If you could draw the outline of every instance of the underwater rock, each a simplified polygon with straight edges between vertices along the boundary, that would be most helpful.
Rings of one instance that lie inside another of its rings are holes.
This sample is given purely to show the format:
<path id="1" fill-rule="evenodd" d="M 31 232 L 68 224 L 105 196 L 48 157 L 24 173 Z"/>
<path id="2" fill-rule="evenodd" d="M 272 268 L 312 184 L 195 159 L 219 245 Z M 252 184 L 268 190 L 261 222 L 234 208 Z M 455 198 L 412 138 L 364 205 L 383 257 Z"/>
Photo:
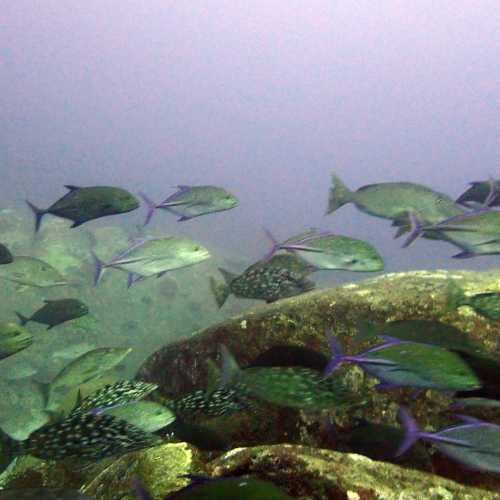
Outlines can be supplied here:
<path id="1" fill-rule="evenodd" d="M 94 478 L 85 484 L 81 489 L 83 493 L 100 500 L 114 500 L 118 498 L 125 500 L 133 500 L 137 498 L 133 489 L 133 481 L 138 479 L 145 489 L 149 491 L 153 499 L 162 499 L 166 494 L 180 489 L 188 484 L 189 480 L 178 476 L 185 474 L 195 474 L 206 473 L 204 468 L 198 457 L 198 452 L 186 443 L 171 443 L 124 455 L 115 460 L 111 465 L 94 474 Z"/>
<path id="2" fill-rule="evenodd" d="M 231 450 L 208 464 L 209 474 L 217 476 L 249 475 L 270 481 L 294 498 L 303 498 L 318 500 L 329 498 L 366 500 L 433 499 L 491 500 L 500 498 L 498 494 L 487 490 L 465 486 L 441 477 L 384 462 L 375 461 L 361 455 L 340 453 L 335 451 L 288 445 L 275 445 Z"/>
<path id="3" fill-rule="evenodd" d="M 156 394 L 164 398 L 177 398 L 193 390 L 206 388 L 210 377 L 206 360 L 211 359 L 221 366 L 219 347 L 223 343 L 232 352 L 240 366 L 244 366 L 271 347 L 282 344 L 305 346 L 330 355 L 325 331 L 331 327 L 348 355 L 359 353 L 371 343 L 355 339 L 357 321 L 361 320 L 379 323 L 407 319 L 439 321 L 456 327 L 466 333 L 492 358 L 499 360 L 500 323 L 480 316 L 467 306 L 452 310 L 447 306 L 450 280 L 457 284 L 468 294 L 500 290 L 500 269 L 484 272 L 444 270 L 391 273 L 374 278 L 329 289 L 315 291 L 268 305 L 260 305 L 243 314 L 208 328 L 186 339 L 167 345 L 156 352 L 144 363 L 137 375 L 138 379 L 156 383 L 159 387 Z M 259 411 L 201 420 L 213 430 L 222 433 L 233 447 L 285 442 L 323 448 L 338 447 L 338 442 L 350 443 L 350 435 L 360 421 L 397 427 L 397 412 L 400 405 L 408 405 L 420 425 L 427 430 L 438 430 L 457 422 L 448 409 L 452 399 L 445 393 L 427 390 L 415 397 L 411 389 L 378 390 L 373 387 L 378 381 L 356 366 L 346 363 L 335 374 L 345 378 L 353 391 L 358 394 L 363 405 L 335 409 L 327 414 L 341 438 L 333 437 L 324 414 L 307 412 L 264 404 L 260 405 Z M 475 410 L 474 416 L 500 424 L 500 412 L 485 408 Z M 434 469 L 428 452 L 428 460 L 409 461 L 412 466 L 430 471 Z M 445 476 L 454 474 L 444 465 L 440 468 Z M 343 446 L 344 451 L 353 452 L 356 448 Z M 478 484 L 484 484 L 481 476 Z"/>

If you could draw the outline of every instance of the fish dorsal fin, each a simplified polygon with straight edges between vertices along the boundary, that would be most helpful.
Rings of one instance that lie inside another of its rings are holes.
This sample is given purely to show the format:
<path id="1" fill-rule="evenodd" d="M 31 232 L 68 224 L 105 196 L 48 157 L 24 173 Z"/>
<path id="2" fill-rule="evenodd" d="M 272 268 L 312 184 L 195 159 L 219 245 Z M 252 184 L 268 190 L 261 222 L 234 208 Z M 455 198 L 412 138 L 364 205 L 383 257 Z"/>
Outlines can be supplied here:
<path id="1" fill-rule="evenodd" d="M 221 343 L 220 350 L 222 357 L 222 372 L 220 384 L 221 387 L 224 387 L 230 383 L 241 370 L 236 360 L 225 345 Z"/>
<path id="2" fill-rule="evenodd" d="M 80 186 L 70 185 L 64 185 L 64 187 L 68 189 L 70 191 L 75 191 L 81 189 L 81 187 Z"/>
<path id="3" fill-rule="evenodd" d="M 224 269 L 219 267 L 218 269 L 221 274 L 223 275 L 224 279 L 229 286 L 233 280 L 238 276 L 236 273 L 233 273 Z"/>
<path id="4" fill-rule="evenodd" d="M 207 359 L 207 388 L 206 392 L 208 396 L 213 393 L 221 384 L 221 371 L 214 361 L 211 359 Z"/>

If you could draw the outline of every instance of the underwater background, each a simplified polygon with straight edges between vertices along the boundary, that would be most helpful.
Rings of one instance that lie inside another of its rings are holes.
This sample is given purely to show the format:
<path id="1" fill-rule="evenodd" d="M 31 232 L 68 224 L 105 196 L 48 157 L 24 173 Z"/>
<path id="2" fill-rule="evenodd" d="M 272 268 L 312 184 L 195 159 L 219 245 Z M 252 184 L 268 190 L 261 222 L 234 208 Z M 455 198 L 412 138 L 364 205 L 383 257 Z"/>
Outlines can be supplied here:
<path id="1" fill-rule="evenodd" d="M 0 428 L 12 438 L 22 440 L 49 421 L 43 410 L 46 388 L 69 362 L 96 348 L 133 348 L 129 354 L 115 363 L 90 389 L 140 375 L 159 386 L 163 397 L 174 397 L 200 380 L 209 385 L 209 374 L 197 371 L 210 353 L 196 343 L 199 332 L 233 318 L 263 317 L 281 302 L 243 295 L 256 284 L 243 280 L 243 293 L 218 267 L 239 275 L 266 256 L 273 244 L 265 229 L 280 243 L 313 227 L 370 243 L 383 259 L 384 267 L 371 272 L 319 269 L 312 274 L 317 291 L 394 273 L 427 270 L 431 289 L 438 270 L 449 270 L 445 280 L 463 277 L 470 293 L 495 292 L 487 317 L 467 308 L 467 323 L 462 323 L 441 303 L 431 314 L 388 303 L 367 319 L 382 322 L 419 318 L 449 322 L 482 342 L 489 355 L 499 363 L 499 311 L 500 250 L 469 258 L 452 258 L 462 249 L 443 239 L 420 238 L 404 249 L 405 236 L 395 239 L 390 220 L 371 215 L 353 201 L 327 214 L 334 175 L 353 192 L 366 185 L 401 181 L 422 185 L 456 200 L 474 181 L 491 182 L 492 211 L 498 212 L 496 180 L 500 178 L 499 62 L 498 2 L 490 1 L 353 2 L 280 0 L 181 2 L 166 0 L 15 1 L 3 4 L 0 15 L 0 241 L 14 255 L 39 258 L 60 272 L 73 286 L 31 286 L 4 276 L 0 267 L 0 322 L 19 322 L 18 314 L 29 317 L 49 300 L 77 298 L 87 306 L 89 312 L 45 331 L 47 323 L 28 322 L 25 327 L 34 337 L 31 346 L 0 360 Z M 207 249 L 211 257 L 191 265 L 166 268 L 166 276 L 127 283 L 126 269 L 108 269 L 95 287 L 96 257 L 109 264 L 139 238 L 161 238 L 166 236 L 185 237 Z M 71 228 L 71 216 L 45 215 L 36 234 L 33 214 L 25 200 L 45 209 L 68 193 L 65 187 L 116 186 L 133 195 L 141 206 Z M 141 193 L 158 204 L 177 191 L 177 186 L 220 186 L 237 198 L 237 206 L 179 222 L 176 211 L 156 209 L 150 222 L 144 226 L 148 205 Z M 194 339 L 192 358 L 166 365 L 162 354 L 171 342 Z M 355 308 L 342 320 L 326 315 L 314 325 L 321 329 L 356 323 Z M 278 320 L 266 348 L 290 340 L 289 331 Z M 491 479 L 472 481 L 494 497 L 500 486 L 497 470 Z M 292 498 L 339 498 L 333 490 L 309 495 L 298 488 Z M 474 228 L 489 241 L 500 241 L 498 218 L 492 229 Z M 223 280 L 233 291 L 220 305 L 214 282 Z M 59 478 L 51 483 L 23 482 L 24 487 L 73 487 Z M 323 449 L 327 440 L 295 438 L 291 442 Z M 297 344 L 329 353 L 328 346 L 304 337 Z M 65 390 L 64 411 L 73 406 L 79 386 Z M 250 342 L 234 355 L 238 358 L 260 354 Z M 245 446 L 244 426 L 228 442 Z M 477 416 L 500 424 L 498 409 Z M 442 468 L 436 472 L 458 481 L 459 473 Z M 304 273 L 299 280 L 302 293 L 311 290 Z M 282 426 L 294 420 L 269 413 Z M 94 492 L 90 498 L 127 498 Z M 166 390 L 168 377 L 176 380 L 176 390 Z M 290 307 L 312 308 L 307 299 Z M 264 269 L 265 287 L 275 284 Z M 224 333 L 212 342 L 228 343 Z M 460 275 L 463 270 L 487 273 Z M 147 476 L 140 480 L 153 490 Z M 353 450 L 351 445 L 331 449 Z M 266 430 L 266 443 L 274 442 Z M 258 444 L 253 434 L 248 443 Z"/>

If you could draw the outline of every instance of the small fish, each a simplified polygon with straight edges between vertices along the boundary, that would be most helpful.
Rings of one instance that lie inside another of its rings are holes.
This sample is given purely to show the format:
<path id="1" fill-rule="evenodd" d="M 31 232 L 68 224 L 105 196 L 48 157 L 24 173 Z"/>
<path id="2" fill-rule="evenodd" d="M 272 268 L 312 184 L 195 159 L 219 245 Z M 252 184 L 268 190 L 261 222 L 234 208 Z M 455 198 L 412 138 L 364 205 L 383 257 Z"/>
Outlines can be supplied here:
<path id="1" fill-rule="evenodd" d="M 69 192 L 54 203 L 48 209 L 40 209 L 27 200 L 27 203 L 35 215 L 35 233 L 39 230 L 43 216 L 46 214 L 50 214 L 73 221 L 72 228 L 77 227 L 86 222 L 92 220 L 106 216 L 125 213 L 136 209 L 140 206 L 138 200 L 126 190 L 120 188 L 104 186 L 85 187 L 81 187 L 70 185 L 65 185 Z"/>
<path id="2" fill-rule="evenodd" d="M 492 320 L 500 320 L 500 291 L 495 291 L 478 293 L 471 295 L 467 295 L 462 291 L 458 285 L 451 283 L 449 297 L 448 306 L 451 310 L 461 306 L 469 306 L 478 314 Z"/>
<path id="3" fill-rule="evenodd" d="M 244 385 L 235 383 L 228 387 L 219 388 L 208 392 L 203 389 L 192 391 L 177 399 L 169 401 L 167 405 L 176 415 L 184 420 L 190 421 L 195 419 L 199 416 L 210 417 L 228 416 L 243 411 L 255 408 L 255 402 Z"/>
<path id="4" fill-rule="evenodd" d="M 430 233 L 460 248 L 461 252 L 452 257 L 457 258 L 468 258 L 483 255 L 489 255 L 500 254 L 500 211 L 489 209 L 481 209 L 446 219 L 434 224 L 427 224 L 414 212 L 408 213 L 411 224 L 411 232 L 402 247 L 408 247 L 420 236 Z"/>
<path id="5" fill-rule="evenodd" d="M 330 334 L 329 339 L 333 354 L 332 359 L 325 371 L 325 375 L 332 373 L 342 362 L 350 362 L 358 364 L 367 372 L 382 381 L 381 387 L 398 387 L 405 386 L 440 390 L 445 391 L 465 391 L 480 388 L 480 382 L 471 368 L 456 354 L 438 346 L 413 342 L 382 336 L 386 342 L 371 348 L 364 352 L 354 356 L 343 355 L 336 339 Z"/>
<path id="6" fill-rule="evenodd" d="M 56 411 L 64 398 L 69 391 L 103 375 L 106 372 L 114 367 L 119 363 L 131 352 L 132 348 L 99 348 L 88 352 L 73 360 L 61 370 L 47 386 L 47 400 L 46 409 L 49 411 Z"/>
<path id="7" fill-rule="evenodd" d="M 462 205 L 469 206 L 473 204 L 485 205 L 488 200 L 487 206 L 500 206 L 500 180 L 488 180 L 486 181 L 475 181 L 470 183 L 471 186 L 455 201 Z M 492 193 L 492 184 L 493 183 L 494 190 Z"/>
<path id="8" fill-rule="evenodd" d="M 464 352 L 472 354 L 486 354 L 485 350 L 479 343 L 472 339 L 470 335 L 451 325 L 437 321 L 421 320 L 400 320 L 379 324 L 375 324 L 365 321 L 360 320 L 356 324 L 358 330 L 357 341 L 372 340 L 378 336 L 383 335 L 400 340 L 435 345 L 456 352 Z"/>
<path id="9" fill-rule="evenodd" d="M 160 276 L 171 270 L 188 267 L 199 263 L 209 258 L 210 254 L 206 248 L 195 241 L 185 237 L 170 237 L 140 240 L 135 242 L 127 249 L 115 257 L 108 263 L 101 262 L 98 257 L 94 255 L 96 270 L 94 283 L 97 285 L 101 278 L 104 270 L 108 268 L 118 269 L 127 272 L 129 276 L 129 285 L 136 280 L 134 276 L 138 275 L 139 279 L 154 276 Z"/>
<path id="10" fill-rule="evenodd" d="M 269 261 L 259 261 L 246 269 L 242 274 L 237 275 L 223 269 L 219 268 L 226 282 L 225 284 L 220 284 L 211 276 L 210 285 L 219 309 L 224 304 L 230 293 L 238 297 L 264 300 L 268 303 L 284 298 L 298 295 L 311 290 L 315 287 L 315 283 L 305 278 L 314 270 L 308 264 L 292 254 L 274 255 Z"/>
<path id="11" fill-rule="evenodd" d="M 164 209 L 169 211 L 179 217 L 178 221 L 184 221 L 207 214 L 228 210 L 236 207 L 239 203 L 238 199 L 233 195 L 221 187 L 211 186 L 195 186 L 179 185 L 177 191 L 159 204 L 156 204 L 143 193 L 139 194 L 146 204 L 148 209 L 144 225 L 149 223 L 156 209 Z"/>
<path id="12" fill-rule="evenodd" d="M 290 500 L 291 498 L 274 485 L 272 482 L 254 478 L 241 476 L 237 477 L 224 477 L 214 478 L 207 476 L 201 476 L 188 474 L 181 476 L 192 480 L 191 484 L 177 491 L 166 496 L 164 500 L 185 499 L 201 499 L 212 500 L 227 499 L 250 500 Z"/>
<path id="13" fill-rule="evenodd" d="M 37 322 L 43 324 L 48 325 L 48 329 L 68 321 L 84 316 L 89 312 L 88 308 L 84 303 L 77 299 L 60 299 L 56 300 L 44 300 L 45 304 L 33 314 L 29 318 L 17 312 L 16 313 L 22 326 L 31 321 Z"/>
<path id="14" fill-rule="evenodd" d="M 266 233 L 273 243 L 273 247 L 266 258 L 270 258 L 278 249 L 296 252 L 299 257 L 318 270 L 343 270 L 357 272 L 370 272 L 379 271 L 384 268 L 384 261 L 375 248 L 367 242 L 361 240 L 314 229 L 305 233 L 292 237 L 280 244 L 267 229 Z"/>
<path id="15" fill-rule="evenodd" d="M 64 488 L 24 488 L 22 489 L 9 489 L 0 491 L 0 500 L 93 500 L 92 498 L 79 492 L 80 491 Z"/>
<path id="16" fill-rule="evenodd" d="M 121 380 L 114 383 L 106 385 L 77 403 L 76 407 L 71 411 L 70 415 L 74 415 L 97 410 L 101 411 L 135 402 L 145 397 L 159 387 L 156 384 L 132 380 Z"/>
<path id="17" fill-rule="evenodd" d="M 29 454 L 41 459 L 58 460 L 69 458 L 76 458 L 86 460 L 96 460 L 156 445 L 160 442 L 160 438 L 154 434 L 148 433 L 125 421 L 106 414 L 95 415 L 90 413 L 86 413 L 73 416 L 45 426 L 31 433 L 27 439 L 22 441 L 15 441 L 3 433 L 2 437 L 7 453 L 14 456 L 19 455 Z"/>
<path id="18" fill-rule="evenodd" d="M 209 451 L 223 451 L 231 448 L 231 443 L 223 436 L 209 427 L 180 419 L 176 415 L 176 419 L 164 429 L 157 431 L 161 436 L 166 433 L 167 437 L 171 438 L 171 436 L 180 441 L 190 443 L 200 450 Z"/>
<path id="19" fill-rule="evenodd" d="M 8 357 L 16 353 L 29 347 L 33 342 L 33 337 L 26 329 L 21 326 L 11 322 L 0 322 L 0 360 Z"/>
<path id="20" fill-rule="evenodd" d="M 36 258 L 25 256 L 17 256 L 12 263 L 4 266 L 0 266 L 0 279 L 4 279 L 21 285 L 42 288 L 69 285 L 68 281 L 56 269 L 46 262 Z"/>
<path id="21" fill-rule="evenodd" d="M 404 453 L 419 439 L 430 440 L 439 451 L 460 462 L 470 467 L 484 471 L 500 473 L 500 425 L 484 422 L 471 417 L 463 417 L 464 423 L 446 428 L 434 433 L 420 431 L 416 423 L 406 409 L 400 408 L 399 416 L 403 423 L 406 430 L 406 436 L 396 455 L 400 456 Z"/>
<path id="22" fill-rule="evenodd" d="M 257 398 L 280 406 L 316 410 L 344 406 L 353 402 L 354 396 L 342 380 L 334 377 L 328 378 L 324 377 L 320 371 L 302 367 L 254 367 L 241 369 L 226 347 L 222 344 L 221 349 L 223 360 L 223 371 L 221 383 L 222 387 L 230 386 L 235 382 L 243 385 L 247 391 Z"/>
<path id="23" fill-rule="evenodd" d="M 136 401 L 131 403 L 114 407 L 105 411 L 105 413 L 126 421 L 146 432 L 155 432 L 168 426 L 174 421 L 176 417 L 170 409 L 158 403 L 151 401 Z"/>
<path id="24" fill-rule="evenodd" d="M 330 192 L 327 214 L 331 213 L 347 203 L 354 203 L 359 210 L 370 215 L 391 220 L 400 220 L 406 218 L 409 211 L 414 212 L 428 224 L 434 224 L 444 219 L 464 213 L 464 210 L 446 195 L 435 191 L 423 185 L 406 182 L 391 182 L 367 185 L 360 188 L 354 192 L 348 189 L 338 176 L 332 175 L 333 186 Z"/>
<path id="25" fill-rule="evenodd" d="M 0 265 L 12 263 L 13 261 L 13 257 L 11 253 L 8 248 L 4 245 L 0 243 Z"/>

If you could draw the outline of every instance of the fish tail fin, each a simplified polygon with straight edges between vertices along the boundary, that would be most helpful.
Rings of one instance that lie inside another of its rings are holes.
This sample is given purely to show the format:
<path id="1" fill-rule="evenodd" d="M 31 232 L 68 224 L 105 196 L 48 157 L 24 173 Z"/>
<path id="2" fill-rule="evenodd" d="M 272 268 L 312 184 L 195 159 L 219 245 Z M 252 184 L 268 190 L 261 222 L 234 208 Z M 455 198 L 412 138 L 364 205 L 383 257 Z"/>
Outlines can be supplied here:
<path id="1" fill-rule="evenodd" d="M 327 207 L 326 215 L 333 212 L 342 206 L 353 201 L 353 193 L 343 182 L 339 177 L 334 174 L 331 175 L 333 184 L 329 192 L 328 209 Z"/>
<path id="2" fill-rule="evenodd" d="M 134 273 L 130 272 L 127 275 L 127 289 L 128 289 L 133 285 L 134 281 Z"/>
<path id="3" fill-rule="evenodd" d="M 226 346 L 223 344 L 221 344 L 220 349 L 222 356 L 222 372 L 220 378 L 220 387 L 224 387 L 230 384 L 237 377 L 241 370 L 237 362 Z"/>
<path id="4" fill-rule="evenodd" d="M 405 453 L 408 449 L 412 447 L 415 442 L 419 439 L 420 432 L 416 422 L 405 407 L 401 406 L 398 413 L 398 416 L 405 429 L 405 436 L 397 451 L 395 455 L 397 457 Z"/>
<path id="5" fill-rule="evenodd" d="M 35 217 L 35 234 L 39 231 L 41 224 L 42 217 L 47 213 L 47 211 L 39 208 L 32 203 L 28 200 L 26 200 L 26 202 L 32 211 Z"/>
<path id="6" fill-rule="evenodd" d="M 271 249 L 265 255 L 262 260 L 267 261 L 278 251 L 280 247 L 280 243 L 276 240 L 274 236 L 267 228 L 263 228 L 263 230 L 267 237 L 270 241 L 272 245 Z"/>
<path id="7" fill-rule="evenodd" d="M 405 241 L 402 248 L 406 248 L 412 244 L 416 239 L 422 235 L 423 231 L 423 223 L 414 212 L 410 211 L 408 214 L 411 226 L 410 234 Z"/>
<path id="8" fill-rule="evenodd" d="M 156 205 L 145 193 L 141 192 L 140 191 L 139 195 L 145 203 L 147 208 L 147 211 L 145 220 L 142 226 L 146 226 L 150 221 L 156 209 Z"/>
<path id="9" fill-rule="evenodd" d="M 331 358 L 324 370 L 323 374 L 325 377 L 329 375 L 338 368 L 341 363 L 343 359 L 343 352 L 339 342 L 331 330 L 327 330 L 326 334 L 330 347 L 332 354 Z"/>
<path id="10" fill-rule="evenodd" d="M 19 320 L 21 326 L 23 326 L 30 321 L 30 318 L 27 317 L 16 311 L 15 312 Z"/>
<path id="11" fill-rule="evenodd" d="M 33 380 L 33 382 L 36 386 L 42 395 L 44 399 L 44 411 L 48 411 L 50 387 L 50 383 L 46 383 L 37 381 L 38 380 Z"/>
<path id="12" fill-rule="evenodd" d="M 209 279 L 210 288 L 218 306 L 220 308 L 223 306 L 228 297 L 230 293 L 230 289 L 227 284 L 218 282 L 212 275 Z"/>
<path id="13" fill-rule="evenodd" d="M 94 286 L 96 287 L 99 283 L 105 270 L 105 263 L 96 255 L 94 251 L 91 251 L 94 262 L 95 269 L 94 274 Z"/>

